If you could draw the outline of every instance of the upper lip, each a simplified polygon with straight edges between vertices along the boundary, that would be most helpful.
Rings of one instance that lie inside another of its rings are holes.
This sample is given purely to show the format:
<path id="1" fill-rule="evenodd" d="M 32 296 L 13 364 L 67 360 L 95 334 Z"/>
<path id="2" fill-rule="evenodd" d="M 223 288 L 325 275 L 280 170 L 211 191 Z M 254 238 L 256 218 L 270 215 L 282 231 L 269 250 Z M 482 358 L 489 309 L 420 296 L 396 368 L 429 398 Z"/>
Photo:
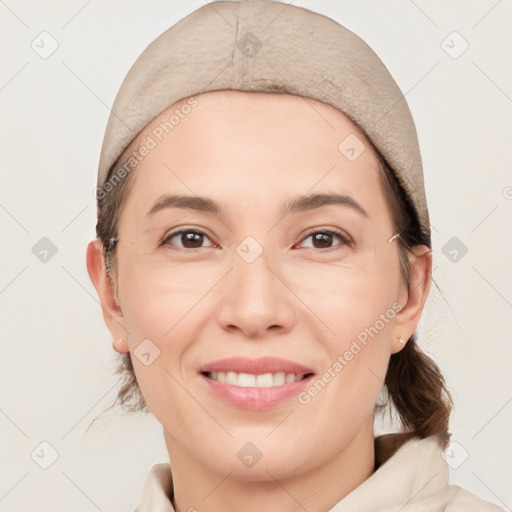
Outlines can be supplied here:
<path id="1" fill-rule="evenodd" d="M 202 373 L 209 372 L 225 372 L 232 371 L 238 373 L 243 373 L 258 374 L 283 372 L 286 373 L 293 373 L 299 375 L 304 375 L 310 373 L 314 373 L 312 369 L 292 361 L 273 357 L 265 357 L 256 359 L 252 359 L 243 357 L 235 357 L 215 361 L 204 365 L 198 370 Z"/>

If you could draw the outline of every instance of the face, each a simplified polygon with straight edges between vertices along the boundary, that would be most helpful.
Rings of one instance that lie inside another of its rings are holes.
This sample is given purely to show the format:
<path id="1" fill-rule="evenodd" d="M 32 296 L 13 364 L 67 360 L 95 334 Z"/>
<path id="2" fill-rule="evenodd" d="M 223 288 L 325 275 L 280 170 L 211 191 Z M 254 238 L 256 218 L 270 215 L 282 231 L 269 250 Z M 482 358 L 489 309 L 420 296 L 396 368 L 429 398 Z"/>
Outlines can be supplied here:
<path id="1" fill-rule="evenodd" d="M 119 221 L 114 293 L 120 307 L 108 323 L 114 337 L 125 340 L 116 350 L 131 352 L 137 379 L 148 406 L 163 427 L 167 446 L 206 463 L 213 470 L 247 479 L 265 478 L 267 470 L 277 478 L 318 466 L 342 451 L 361 430 L 373 426 L 373 407 L 382 388 L 390 355 L 402 349 L 397 336 L 408 339 L 420 317 L 407 309 L 408 293 L 400 274 L 397 242 L 387 242 L 394 234 L 391 215 L 382 190 L 377 157 L 363 133 L 344 114 L 327 105 L 291 95 L 218 91 L 197 95 L 195 107 L 180 110 L 179 120 L 167 134 L 160 127 L 184 101 L 164 112 L 148 126 L 137 140 L 152 146 L 138 166 Z M 263 455 L 253 468 L 240 463 L 242 455 L 256 449 Z M 169 201 L 167 196 L 186 196 L 189 200 Z"/>

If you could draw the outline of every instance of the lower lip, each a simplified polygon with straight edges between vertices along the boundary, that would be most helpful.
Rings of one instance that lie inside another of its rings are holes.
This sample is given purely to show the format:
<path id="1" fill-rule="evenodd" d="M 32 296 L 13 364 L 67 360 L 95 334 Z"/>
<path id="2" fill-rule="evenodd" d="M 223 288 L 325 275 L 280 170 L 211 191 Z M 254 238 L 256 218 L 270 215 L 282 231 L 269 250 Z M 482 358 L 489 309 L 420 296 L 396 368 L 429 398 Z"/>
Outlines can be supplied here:
<path id="1" fill-rule="evenodd" d="M 200 374 L 201 378 L 206 381 L 209 388 L 216 396 L 237 407 L 248 410 L 259 411 L 267 410 L 277 406 L 297 395 L 309 384 L 314 375 L 305 378 L 300 381 L 269 387 L 242 387 L 230 384 L 223 383 Z"/>

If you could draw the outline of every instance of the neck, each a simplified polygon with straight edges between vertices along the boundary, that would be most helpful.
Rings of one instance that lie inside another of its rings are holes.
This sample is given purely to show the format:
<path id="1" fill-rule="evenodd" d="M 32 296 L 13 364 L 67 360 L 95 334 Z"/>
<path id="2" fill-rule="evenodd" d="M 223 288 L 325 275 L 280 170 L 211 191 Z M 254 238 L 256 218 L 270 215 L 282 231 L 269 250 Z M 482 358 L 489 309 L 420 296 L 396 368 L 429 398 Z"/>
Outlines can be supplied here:
<path id="1" fill-rule="evenodd" d="M 174 490 L 172 502 L 176 512 L 200 511 L 205 512 L 233 512 L 237 511 L 254 512 L 264 510 L 279 510 L 283 512 L 324 512 L 330 509 L 373 474 L 375 461 L 373 423 L 373 416 L 363 426 L 350 442 L 343 449 L 315 468 L 302 472 L 297 472 L 287 477 L 278 479 L 271 477 L 259 480 L 242 480 L 228 474 L 220 474 L 192 456 L 164 430 L 164 435 L 170 456 Z"/>

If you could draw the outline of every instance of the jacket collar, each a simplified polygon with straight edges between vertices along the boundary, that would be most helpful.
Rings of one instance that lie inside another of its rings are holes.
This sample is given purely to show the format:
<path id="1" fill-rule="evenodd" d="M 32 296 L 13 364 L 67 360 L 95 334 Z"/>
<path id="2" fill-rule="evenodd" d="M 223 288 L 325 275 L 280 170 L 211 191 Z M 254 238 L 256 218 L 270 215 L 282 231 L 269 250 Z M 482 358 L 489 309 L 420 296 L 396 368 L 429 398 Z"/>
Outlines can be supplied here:
<path id="1" fill-rule="evenodd" d="M 449 471 L 447 463 L 442 456 L 444 450 L 440 437 L 433 435 L 423 439 L 417 437 L 409 433 L 396 433 L 383 435 L 375 437 L 375 449 L 377 470 L 366 480 L 346 496 L 327 512 L 372 512 L 376 510 L 376 503 L 380 512 L 394 511 L 419 510 L 424 508 L 413 505 L 411 509 L 407 508 L 408 504 L 417 503 L 441 492 L 447 487 L 449 479 Z"/>
<path id="2" fill-rule="evenodd" d="M 369 512 L 374 510 L 377 502 L 381 511 L 402 509 L 409 503 L 415 503 L 441 491 L 448 485 L 449 474 L 448 465 L 442 457 L 443 448 L 439 436 L 432 436 L 422 439 L 416 437 L 411 433 L 394 433 L 375 436 L 375 472 L 366 480 L 346 496 L 327 512 Z M 170 499 L 173 487 L 170 463 L 159 463 L 152 467 L 146 479 L 138 506 L 134 512 L 175 512 Z"/>

